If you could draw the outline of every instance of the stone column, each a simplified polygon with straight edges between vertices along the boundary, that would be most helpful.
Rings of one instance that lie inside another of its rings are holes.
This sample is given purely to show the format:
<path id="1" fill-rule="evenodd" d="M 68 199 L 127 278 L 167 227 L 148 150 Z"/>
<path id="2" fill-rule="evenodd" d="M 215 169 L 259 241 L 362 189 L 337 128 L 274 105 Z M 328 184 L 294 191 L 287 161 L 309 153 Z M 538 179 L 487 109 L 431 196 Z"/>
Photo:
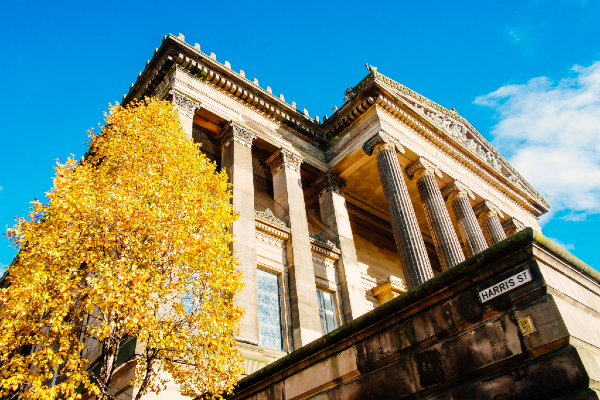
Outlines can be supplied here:
<path id="1" fill-rule="evenodd" d="M 514 218 L 510 218 L 510 220 L 501 226 L 505 229 L 506 234 L 508 238 L 516 233 L 517 233 L 525 228 L 524 224 L 518 220 Z"/>
<path id="2" fill-rule="evenodd" d="M 436 174 L 441 178 L 441 172 L 433 164 L 423 157 L 419 157 L 419 159 L 409 166 L 405 171 L 410 179 L 415 179 L 420 197 L 424 207 L 427 220 L 434 242 L 441 265 L 443 270 L 450 268 L 465 260 L 465 257 L 440 190 L 436 180 Z"/>
<path id="3" fill-rule="evenodd" d="M 479 253 L 488 247 L 482 231 L 477 221 L 477 218 L 469 201 L 469 197 L 474 197 L 470 191 L 462 184 L 458 181 L 454 181 L 442 190 L 442 195 L 445 200 L 450 203 L 456 218 L 461 236 L 465 245 L 468 258 Z"/>
<path id="4" fill-rule="evenodd" d="M 281 149 L 266 161 L 272 169 L 275 205 L 274 210 L 276 216 L 289 224 L 291 236 L 287 243 L 287 252 L 289 287 L 294 345 L 295 350 L 322 336 L 321 327 L 316 291 L 315 277 L 304 197 L 301 182 L 300 167 L 302 160 L 299 156 L 288 150 Z"/>
<path id="5" fill-rule="evenodd" d="M 404 179 L 401 167 L 397 159 L 396 150 L 404 152 L 404 148 L 400 145 L 390 136 L 381 131 L 363 145 L 363 149 L 367 155 L 375 155 L 378 169 L 392 225 L 395 240 L 400 257 L 407 285 L 411 289 L 433 278 L 433 273 L 423 239 Z"/>
<path id="6" fill-rule="evenodd" d="M 490 247 L 503 240 L 507 237 L 499 219 L 499 215 L 503 216 L 497 207 L 492 203 L 486 200 L 475 208 L 475 213 L 478 217 L 478 219 L 488 243 Z"/>
<path id="7" fill-rule="evenodd" d="M 172 97 L 172 102 L 175 106 L 179 113 L 180 120 L 184 131 L 188 138 L 192 139 L 193 117 L 196 110 L 200 109 L 200 102 L 191 98 L 190 97 L 175 89 L 171 89 L 169 93 Z"/>
<path id="8" fill-rule="evenodd" d="M 322 231 L 325 238 L 337 244 L 342 252 L 337 266 L 342 294 L 344 321 L 347 323 L 366 313 L 366 299 L 359 268 L 351 227 L 343 193 L 345 182 L 342 178 L 329 172 L 327 172 L 318 178 L 313 185 L 319 194 L 320 209 L 322 224 Z"/>
<path id="9" fill-rule="evenodd" d="M 232 231 L 236 238 L 232 248 L 240 263 L 239 267 L 244 273 L 243 280 L 245 287 L 235 296 L 235 304 L 241 306 L 245 309 L 245 314 L 241 325 L 240 338 L 259 343 L 258 309 L 257 264 L 254 203 L 253 170 L 251 147 L 253 141 L 256 137 L 251 131 L 231 121 L 219 137 L 222 148 L 222 167 L 226 172 L 232 185 L 234 211 L 240 213 L 238 220 L 233 224 Z"/>

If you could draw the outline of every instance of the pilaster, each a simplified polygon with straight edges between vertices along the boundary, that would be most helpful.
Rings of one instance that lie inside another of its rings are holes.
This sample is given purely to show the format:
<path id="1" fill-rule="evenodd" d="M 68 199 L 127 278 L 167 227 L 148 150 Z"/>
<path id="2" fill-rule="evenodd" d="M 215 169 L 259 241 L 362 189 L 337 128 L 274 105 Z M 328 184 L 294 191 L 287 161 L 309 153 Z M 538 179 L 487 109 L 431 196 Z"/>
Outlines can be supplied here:
<path id="1" fill-rule="evenodd" d="M 362 147 L 367 155 L 375 155 L 378 169 L 392 225 L 395 240 L 408 287 L 413 288 L 433 278 L 433 273 L 422 236 L 398 159 L 396 155 L 396 150 L 404 152 L 403 147 L 389 135 L 382 131 L 370 138 Z"/>
<path id="2" fill-rule="evenodd" d="M 194 100 L 182 92 L 181 92 L 176 89 L 172 88 L 169 92 L 172 98 L 172 102 L 177 110 L 178 111 L 182 127 L 187 137 L 191 139 L 192 138 L 193 118 L 196 110 L 200 109 L 201 103 L 198 101 Z"/>
<path id="3" fill-rule="evenodd" d="M 456 218 L 461 236 L 467 252 L 467 257 L 470 257 L 486 249 L 488 246 L 482 231 L 478 223 L 477 218 L 469 201 L 469 197 L 474 198 L 473 194 L 461 183 L 455 180 L 442 190 L 442 195 L 445 200 L 451 204 Z"/>
<path id="4" fill-rule="evenodd" d="M 341 256 L 337 263 L 338 274 L 340 281 L 344 317 L 345 323 L 349 322 L 366 313 L 366 300 L 361 278 L 353 236 L 343 194 L 343 189 L 346 181 L 334 174 L 327 172 L 318 178 L 313 185 L 319 194 L 319 200 L 323 234 L 326 239 L 338 244 L 341 251 Z"/>
<path id="5" fill-rule="evenodd" d="M 257 266 L 254 202 L 253 169 L 251 147 L 256 136 L 248 129 L 234 122 L 230 122 L 219 137 L 222 145 L 222 167 L 226 172 L 232 185 L 233 203 L 233 210 L 239 213 L 239 219 L 233 224 L 232 231 L 236 238 L 232 248 L 240 263 L 239 269 L 243 270 L 245 287 L 235 298 L 235 304 L 244 307 L 245 313 L 241 326 L 240 338 L 252 341 L 259 342 L 258 309 Z"/>
<path id="6" fill-rule="evenodd" d="M 289 277 L 289 286 L 294 344 L 295 350 L 322 336 L 320 319 L 316 293 L 315 277 L 304 197 L 301 184 L 300 167 L 302 160 L 300 156 L 288 150 L 281 149 L 266 161 L 271 168 L 273 176 L 275 206 L 274 210 L 277 217 L 288 223 L 292 235 L 287 242 L 287 253 Z"/>
<path id="7" fill-rule="evenodd" d="M 433 164 L 423 157 L 420 157 L 406 169 L 406 173 L 409 178 L 416 180 L 419 195 L 423 204 L 427 220 L 442 268 L 444 270 L 453 267 L 466 259 L 461 247 L 436 179 L 436 174 L 441 178 L 441 172 Z"/>
<path id="8" fill-rule="evenodd" d="M 478 218 L 489 246 L 491 246 L 503 240 L 507 237 L 499 219 L 499 216 L 503 216 L 501 212 L 494 204 L 487 200 L 476 207 L 474 211 Z"/>

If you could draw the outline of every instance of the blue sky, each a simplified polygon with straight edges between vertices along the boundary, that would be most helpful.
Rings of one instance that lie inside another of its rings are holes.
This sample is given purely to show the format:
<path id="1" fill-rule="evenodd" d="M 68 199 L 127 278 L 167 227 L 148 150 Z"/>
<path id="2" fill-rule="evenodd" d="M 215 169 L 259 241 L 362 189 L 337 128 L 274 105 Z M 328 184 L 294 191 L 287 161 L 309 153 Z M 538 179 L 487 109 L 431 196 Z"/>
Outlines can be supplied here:
<path id="1" fill-rule="evenodd" d="M 86 150 L 86 130 L 100 123 L 109 103 L 119 101 L 160 42 L 163 35 L 183 33 L 188 43 L 198 42 L 205 53 L 215 52 L 220 62 L 229 61 L 235 70 L 243 69 L 250 79 L 257 77 L 262 87 L 271 86 L 274 92 L 308 110 L 311 116 L 329 114 L 334 105 L 341 106 L 345 88 L 356 85 L 366 73 L 364 62 L 377 66 L 379 71 L 448 108 L 454 107 L 494 144 L 552 205 L 552 212 L 542 220 L 543 231 L 593 267 L 600 268 L 596 237 L 600 222 L 600 1 L 536 1 L 468 2 L 311 2 L 179 2 L 171 3 L 159 2 L 3 2 L 0 8 L 2 98 L 0 102 L 0 226 L 13 225 L 13 216 L 24 216 L 33 197 L 42 198 L 51 187 L 54 159 L 64 160 L 71 152 L 80 158 Z M 15 254 L 6 238 L 0 238 L 0 267 L 10 263 Z"/>

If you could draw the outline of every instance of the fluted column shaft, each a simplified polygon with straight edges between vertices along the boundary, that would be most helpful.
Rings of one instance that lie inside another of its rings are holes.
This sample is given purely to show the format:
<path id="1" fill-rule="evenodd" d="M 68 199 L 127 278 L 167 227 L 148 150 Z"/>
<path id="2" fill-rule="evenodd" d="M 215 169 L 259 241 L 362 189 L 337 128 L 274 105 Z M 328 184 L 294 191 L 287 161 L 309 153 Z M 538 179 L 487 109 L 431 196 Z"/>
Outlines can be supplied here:
<path id="1" fill-rule="evenodd" d="M 460 231 L 470 257 L 488 248 L 485 238 L 468 199 L 466 195 L 462 196 L 457 196 L 451 203 L 453 210 L 457 219 Z"/>
<path id="2" fill-rule="evenodd" d="M 475 211 L 477 215 L 485 236 L 489 245 L 491 246 L 507 238 L 506 233 L 503 228 L 499 218 L 497 209 L 490 202 L 486 201 L 477 207 Z"/>
<path id="3" fill-rule="evenodd" d="M 407 169 L 407 173 L 411 178 L 415 179 L 421 200 L 423 204 L 427 220 L 443 271 L 450 268 L 465 260 L 465 257 L 440 190 L 437 184 L 435 176 L 435 168 L 422 158 L 420 158 Z"/>
<path id="4" fill-rule="evenodd" d="M 413 288 L 433 278 L 433 272 L 417 220 L 403 175 L 402 170 L 397 158 L 395 145 L 388 143 L 376 145 L 374 152 L 379 173 L 392 225 L 395 240 L 402 264 L 408 288 Z"/>
<path id="5" fill-rule="evenodd" d="M 442 190 L 443 197 L 450 203 L 456 218 L 460 234 L 466 249 L 468 258 L 488 248 L 485 238 L 474 211 L 469 201 L 467 188 L 458 181 L 454 181 Z"/>

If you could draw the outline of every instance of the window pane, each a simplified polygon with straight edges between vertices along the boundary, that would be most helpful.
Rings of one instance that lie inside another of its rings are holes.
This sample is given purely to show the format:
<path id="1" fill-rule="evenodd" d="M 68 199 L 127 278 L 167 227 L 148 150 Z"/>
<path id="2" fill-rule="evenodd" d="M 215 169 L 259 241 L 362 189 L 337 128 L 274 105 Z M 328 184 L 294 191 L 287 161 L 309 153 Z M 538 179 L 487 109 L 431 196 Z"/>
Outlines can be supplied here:
<path id="1" fill-rule="evenodd" d="M 333 298 L 330 292 L 323 292 L 324 306 L 325 309 L 329 311 L 333 311 Z"/>
<path id="2" fill-rule="evenodd" d="M 317 290 L 317 295 L 319 306 L 320 315 L 322 327 L 322 333 L 326 334 L 337 328 L 337 323 L 335 311 L 334 306 L 334 301 L 332 293 L 320 290 Z"/>
<path id="3" fill-rule="evenodd" d="M 333 313 L 326 313 L 327 328 L 327 332 L 330 332 L 336 329 L 335 317 Z"/>
<path id="4" fill-rule="evenodd" d="M 283 350 L 280 296 L 279 287 L 279 279 L 277 275 L 266 272 L 267 271 L 257 270 L 258 296 L 259 324 L 260 340 L 261 346 L 277 350 Z"/>

